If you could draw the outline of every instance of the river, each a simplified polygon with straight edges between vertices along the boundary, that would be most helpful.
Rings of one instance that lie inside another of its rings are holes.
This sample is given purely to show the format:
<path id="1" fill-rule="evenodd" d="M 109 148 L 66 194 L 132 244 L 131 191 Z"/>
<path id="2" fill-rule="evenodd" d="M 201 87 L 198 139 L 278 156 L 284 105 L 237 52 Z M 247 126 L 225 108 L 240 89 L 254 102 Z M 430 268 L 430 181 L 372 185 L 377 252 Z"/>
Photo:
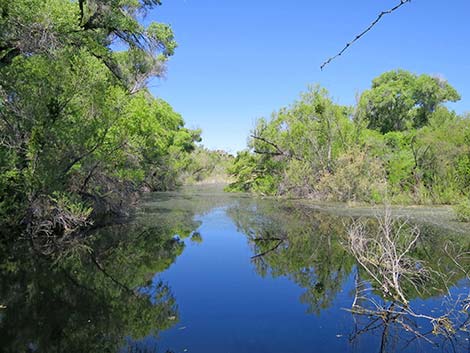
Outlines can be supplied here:
<path id="1" fill-rule="evenodd" d="M 419 229 L 419 238 L 409 255 L 419 265 L 429 269 L 426 276 L 413 284 L 403 282 L 403 290 L 410 305 L 399 313 L 392 300 L 381 292 L 381 286 L 359 265 L 348 247 L 347 233 L 359 219 L 373 232 L 377 227 L 376 217 L 381 217 L 381 208 L 349 208 L 344 205 L 316 204 L 304 201 L 281 201 L 271 198 L 257 198 L 242 194 L 228 194 L 215 187 L 191 187 L 178 192 L 155 193 L 145 196 L 130 223 L 109 226 L 96 232 L 89 241 L 53 262 L 26 254 L 12 255 L 2 261 L 0 295 L 0 345 L 5 352 L 165 352 L 223 353 L 392 352 L 468 352 L 470 348 L 467 317 L 469 286 L 466 270 L 470 270 L 470 234 L 465 227 L 453 221 L 452 213 L 446 208 L 392 209 L 392 213 L 410 230 Z M 366 312 L 351 312 L 354 301 Z M 388 308 L 388 312 L 379 313 L 377 308 Z"/>

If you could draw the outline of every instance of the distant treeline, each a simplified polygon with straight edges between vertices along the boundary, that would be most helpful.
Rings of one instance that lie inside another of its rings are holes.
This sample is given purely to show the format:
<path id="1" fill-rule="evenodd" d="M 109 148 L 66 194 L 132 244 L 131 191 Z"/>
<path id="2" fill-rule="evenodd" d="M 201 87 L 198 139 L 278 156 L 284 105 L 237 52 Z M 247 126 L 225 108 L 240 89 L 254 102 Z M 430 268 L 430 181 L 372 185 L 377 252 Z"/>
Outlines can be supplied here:
<path id="1" fill-rule="evenodd" d="M 234 156 L 222 150 L 212 150 L 208 149 L 203 146 L 197 146 L 195 150 L 191 153 L 190 159 L 181 175 L 181 183 L 186 185 L 199 184 L 227 184 L 230 180 L 227 170 L 233 164 Z"/>
<path id="2" fill-rule="evenodd" d="M 455 204 L 466 198 L 470 191 L 470 119 L 446 108 L 445 102 L 454 102 L 460 99 L 459 93 L 442 78 L 415 74 L 400 70 L 385 73 L 373 80 L 371 88 L 362 93 L 356 106 L 351 107 L 335 104 L 325 89 L 314 87 L 310 89 L 291 105 L 273 113 L 270 120 L 263 118 L 259 119 L 249 139 L 249 149 L 238 154 L 229 172 L 236 180 L 227 188 L 232 191 L 248 191 L 268 195 L 281 195 L 312 198 L 319 200 L 376 203 L 387 202 L 401 204 Z"/>

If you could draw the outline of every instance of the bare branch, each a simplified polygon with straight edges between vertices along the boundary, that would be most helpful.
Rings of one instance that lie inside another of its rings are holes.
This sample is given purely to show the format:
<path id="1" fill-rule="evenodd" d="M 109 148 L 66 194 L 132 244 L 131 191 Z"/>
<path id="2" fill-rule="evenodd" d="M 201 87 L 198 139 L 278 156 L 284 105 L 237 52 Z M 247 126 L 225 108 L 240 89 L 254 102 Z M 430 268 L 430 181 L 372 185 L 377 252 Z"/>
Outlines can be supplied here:
<path id="1" fill-rule="evenodd" d="M 276 152 L 264 151 L 259 150 L 255 149 L 254 152 L 258 154 L 262 154 L 274 156 L 284 156 L 288 158 L 292 158 L 301 161 L 303 161 L 303 159 L 299 157 L 288 151 L 286 151 L 282 150 L 279 146 L 272 142 L 260 136 L 252 135 L 251 134 L 251 138 L 261 141 L 275 148 Z"/>
<path id="2" fill-rule="evenodd" d="M 280 155 L 282 155 L 286 154 L 279 146 L 268 140 L 260 136 L 252 135 L 250 136 L 253 138 L 259 140 L 269 145 L 270 145 L 275 148 Z"/>
<path id="3" fill-rule="evenodd" d="M 398 4 L 386 11 L 382 11 L 372 23 L 364 30 L 359 34 L 351 41 L 349 42 L 335 55 L 326 60 L 320 67 L 321 71 L 327 65 L 340 56 L 352 45 L 360 39 L 377 25 L 381 20 L 384 16 L 392 13 L 396 11 L 404 5 L 412 1 L 410 0 L 401 0 Z"/>
<path id="4" fill-rule="evenodd" d="M 250 258 L 253 260 L 262 257 L 276 250 L 280 245 L 284 243 L 284 240 L 281 239 L 275 246 L 261 253 L 255 255 Z"/>
<path id="5" fill-rule="evenodd" d="M 405 281 L 412 285 L 418 290 L 417 284 L 430 277 L 429 270 L 424 267 L 420 261 L 414 259 L 407 254 L 414 248 L 419 238 L 420 233 L 416 227 L 410 227 L 406 221 L 402 222 L 393 219 L 390 209 L 386 206 L 383 218 L 378 218 L 378 230 L 377 234 L 371 234 L 364 222 L 360 220 L 353 223 L 350 227 L 348 233 L 348 249 L 356 259 L 361 266 L 381 289 L 385 295 L 392 297 L 396 301 L 407 307 L 408 301 L 403 290 L 402 285 Z"/>
<path id="6" fill-rule="evenodd" d="M 416 339 L 421 339 L 437 347 L 439 343 L 428 336 L 441 336 L 453 345 L 459 338 L 458 331 L 468 331 L 470 299 L 470 295 L 460 295 L 455 299 L 449 289 L 445 301 L 443 301 L 444 312 L 437 315 L 421 313 L 415 310 L 408 300 L 403 283 L 407 282 L 419 293 L 425 290 L 432 279 L 432 275 L 443 276 L 443 273 L 435 271 L 419 260 L 414 259 L 410 254 L 415 247 L 419 239 L 419 232 L 418 228 L 408 225 L 407 221 L 401 221 L 393 219 L 390 209 L 386 207 L 383 218 L 378 218 L 378 229 L 368 227 L 365 222 L 360 220 L 353 222 L 348 231 L 348 249 L 358 262 L 355 281 L 355 295 L 350 311 L 355 315 L 362 315 L 371 320 L 364 328 L 356 331 L 352 338 L 353 340 L 362 333 L 379 329 L 382 322 L 384 330 L 388 330 L 388 325 L 394 325 L 400 327 L 414 336 L 412 340 L 408 341 L 407 345 Z M 444 249 L 446 253 L 463 273 L 468 277 L 466 269 L 461 264 L 468 255 L 463 249 L 455 248 L 449 243 Z M 432 330 L 424 333 L 418 320 L 425 320 L 432 326 Z M 382 301 L 377 301 L 373 293 L 373 289 L 380 289 L 383 293 Z M 364 270 L 369 278 L 367 281 L 360 279 L 360 274 Z"/>

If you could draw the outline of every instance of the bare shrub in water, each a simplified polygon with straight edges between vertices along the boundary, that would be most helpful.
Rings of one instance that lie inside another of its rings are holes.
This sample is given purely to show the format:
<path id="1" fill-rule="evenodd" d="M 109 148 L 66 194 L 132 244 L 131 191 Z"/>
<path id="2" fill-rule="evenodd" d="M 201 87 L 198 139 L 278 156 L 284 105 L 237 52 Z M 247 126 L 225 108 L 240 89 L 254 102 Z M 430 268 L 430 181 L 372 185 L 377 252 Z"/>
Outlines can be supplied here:
<path id="1" fill-rule="evenodd" d="M 362 220 L 354 221 L 348 229 L 346 248 L 355 257 L 359 266 L 356 276 L 355 295 L 351 310 L 352 314 L 365 316 L 374 324 L 380 321 L 385 328 L 392 324 L 396 324 L 415 336 L 433 344 L 428 335 L 442 335 L 451 340 L 458 330 L 465 331 L 469 329 L 470 316 L 468 315 L 470 295 L 453 298 L 449 290 L 444 302 L 446 308 L 441 315 L 435 316 L 417 312 L 410 304 L 407 294 L 411 287 L 418 293 L 425 293 L 427 285 L 432 285 L 433 278 L 438 278 L 445 283 L 447 278 L 446 274 L 433 270 L 424 262 L 411 256 L 420 238 L 420 233 L 418 228 L 409 224 L 406 220 L 393 219 L 390 208 L 386 208 L 383 216 L 377 218 L 378 225 L 374 227 L 369 223 Z M 420 326 L 415 320 L 424 320 L 432 324 L 432 331 L 425 333 L 420 332 Z M 383 302 L 371 293 L 376 289 L 383 293 Z M 459 265 L 459 254 L 456 258 L 450 251 L 446 251 L 450 258 Z M 361 269 L 369 276 L 369 280 L 360 279 Z M 369 325 L 366 325 L 364 330 L 359 330 L 353 337 L 369 330 Z M 466 278 L 470 278 L 465 271 Z"/>
<path id="2" fill-rule="evenodd" d="M 386 208 L 383 218 L 378 218 L 378 226 L 376 232 L 371 231 L 365 222 L 360 221 L 354 222 L 349 229 L 348 234 L 348 248 L 361 266 L 373 279 L 376 283 L 380 285 L 382 290 L 385 295 L 408 306 L 408 302 L 402 288 L 402 283 L 407 282 L 412 285 L 418 290 L 417 286 L 428 278 L 429 274 L 422 262 L 409 256 L 409 254 L 415 247 L 420 235 L 418 227 L 410 227 L 406 221 L 394 221 L 392 217 L 390 209 Z"/>

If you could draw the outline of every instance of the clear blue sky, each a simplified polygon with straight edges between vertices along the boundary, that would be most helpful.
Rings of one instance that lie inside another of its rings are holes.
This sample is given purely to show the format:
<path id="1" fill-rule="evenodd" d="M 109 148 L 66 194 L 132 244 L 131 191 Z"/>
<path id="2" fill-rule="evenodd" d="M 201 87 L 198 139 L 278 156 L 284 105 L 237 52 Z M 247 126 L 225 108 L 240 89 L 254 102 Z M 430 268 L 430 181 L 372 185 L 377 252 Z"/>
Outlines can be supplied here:
<path id="1" fill-rule="evenodd" d="M 460 113 L 470 111 L 470 53 L 469 45 L 470 29 L 468 17 L 470 13 L 470 0 L 414 0 L 383 20 L 375 29 L 355 45 L 342 57 L 333 62 L 323 71 L 318 68 L 324 60 L 335 53 L 374 19 L 379 11 L 396 4 L 399 0 L 335 0 L 323 1 L 301 0 L 243 0 L 233 1 L 211 0 L 167 0 L 148 15 L 147 19 L 171 24 L 179 44 L 175 56 L 170 60 L 166 79 L 152 82 L 152 92 L 170 103 L 184 118 L 188 126 L 203 129 L 203 145 L 233 152 L 246 147 L 246 139 L 257 117 L 270 115 L 273 111 L 294 101 L 309 84 L 319 84 L 327 88 L 337 103 L 354 104 L 358 94 L 369 86 L 372 79 L 384 71 L 401 68 L 417 73 L 438 74 L 447 79 L 462 94 L 462 101 L 450 106 Z"/>

